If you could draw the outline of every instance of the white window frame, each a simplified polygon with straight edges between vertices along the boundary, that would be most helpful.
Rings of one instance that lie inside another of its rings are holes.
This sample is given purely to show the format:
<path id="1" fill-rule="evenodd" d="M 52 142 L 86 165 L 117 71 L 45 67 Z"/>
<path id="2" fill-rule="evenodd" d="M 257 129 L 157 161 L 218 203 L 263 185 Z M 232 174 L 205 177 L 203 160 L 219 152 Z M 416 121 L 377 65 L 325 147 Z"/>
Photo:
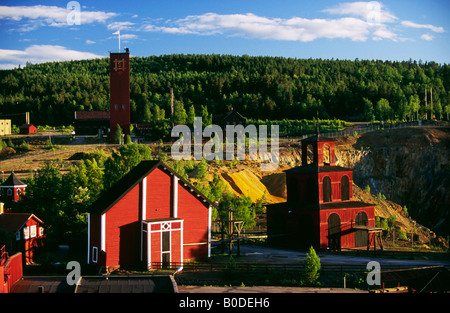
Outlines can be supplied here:
<path id="1" fill-rule="evenodd" d="M 26 225 L 23 229 L 24 238 L 25 240 L 29 239 L 29 229 Z"/>
<path id="2" fill-rule="evenodd" d="M 30 228 L 30 238 L 35 238 L 37 233 L 36 225 L 31 225 Z"/>

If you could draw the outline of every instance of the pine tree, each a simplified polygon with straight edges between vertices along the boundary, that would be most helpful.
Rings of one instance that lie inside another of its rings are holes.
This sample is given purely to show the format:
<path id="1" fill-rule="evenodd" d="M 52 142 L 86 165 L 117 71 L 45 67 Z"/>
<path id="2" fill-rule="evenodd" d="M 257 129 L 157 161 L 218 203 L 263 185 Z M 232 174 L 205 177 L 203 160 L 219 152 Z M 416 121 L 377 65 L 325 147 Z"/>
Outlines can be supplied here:
<path id="1" fill-rule="evenodd" d="M 116 131 L 114 137 L 115 142 L 119 144 L 121 144 L 122 143 L 123 131 L 119 124 L 117 124 Z"/>
<path id="2" fill-rule="evenodd" d="M 319 271 L 321 267 L 320 260 L 320 259 L 317 255 L 313 247 L 311 246 L 308 253 L 307 252 L 306 258 L 304 264 L 303 280 L 303 284 L 308 285 L 317 285 L 318 283 L 318 279 L 320 274 Z"/>

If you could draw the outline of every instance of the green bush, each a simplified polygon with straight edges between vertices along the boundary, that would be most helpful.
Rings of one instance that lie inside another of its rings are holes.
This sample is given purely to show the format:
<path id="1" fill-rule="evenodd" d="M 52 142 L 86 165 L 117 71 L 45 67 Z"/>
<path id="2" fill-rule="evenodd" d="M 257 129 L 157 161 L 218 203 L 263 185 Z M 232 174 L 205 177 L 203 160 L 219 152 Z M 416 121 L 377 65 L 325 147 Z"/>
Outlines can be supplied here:
<path id="1" fill-rule="evenodd" d="M 306 259 L 304 263 L 303 279 L 302 284 L 311 286 L 318 285 L 318 280 L 320 273 L 319 273 L 321 266 L 320 262 L 320 258 L 317 255 L 313 247 L 311 246 L 308 253 L 307 254 Z"/>

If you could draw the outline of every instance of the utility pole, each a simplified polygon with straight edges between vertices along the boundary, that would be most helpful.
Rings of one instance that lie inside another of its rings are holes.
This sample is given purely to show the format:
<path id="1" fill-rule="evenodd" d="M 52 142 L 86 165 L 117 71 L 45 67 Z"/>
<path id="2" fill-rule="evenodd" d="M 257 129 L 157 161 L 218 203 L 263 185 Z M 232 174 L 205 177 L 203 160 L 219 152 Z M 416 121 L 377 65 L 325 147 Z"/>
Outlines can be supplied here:
<path id="1" fill-rule="evenodd" d="M 427 90 L 425 87 L 425 119 L 427 119 Z"/>
<path id="2" fill-rule="evenodd" d="M 431 103 L 431 117 L 432 121 L 434 117 L 433 114 L 433 99 L 432 92 L 432 88 L 430 88 Z"/>

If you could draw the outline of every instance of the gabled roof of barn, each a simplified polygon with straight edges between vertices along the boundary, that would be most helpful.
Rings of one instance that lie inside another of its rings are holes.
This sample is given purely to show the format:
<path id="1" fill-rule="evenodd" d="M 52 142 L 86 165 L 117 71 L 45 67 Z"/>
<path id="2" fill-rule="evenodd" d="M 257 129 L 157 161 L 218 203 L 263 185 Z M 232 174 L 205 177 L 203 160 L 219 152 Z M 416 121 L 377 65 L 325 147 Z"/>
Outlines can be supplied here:
<path id="1" fill-rule="evenodd" d="M 162 170 L 178 177 L 179 181 L 183 183 L 182 185 L 192 194 L 201 198 L 201 202 L 206 206 L 210 205 L 215 206 L 215 204 L 204 195 L 196 188 L 194 186 L 179 175 L 163 162 L 150 160 L 151 161 L 142 161 L 108 190 L 103 193 L 90 207 L 89 212 L 96 214 L 104 214 L 111 208 L 139 183 L 140 183 L 142 179 L 148 175 L 157 168 L 161 168 Z"/>
<path id="2" fill-rule="evenodd" d="M 43 224 L 43 222 L 33 214 L 31 213 L 2 213 L 4 214 L 0 214 L 0 228 L 8 232 L 6 233 L 14 233 L 19 230 L 26 224 L 28 220 L 33 218 L 40 223 Z"/>

